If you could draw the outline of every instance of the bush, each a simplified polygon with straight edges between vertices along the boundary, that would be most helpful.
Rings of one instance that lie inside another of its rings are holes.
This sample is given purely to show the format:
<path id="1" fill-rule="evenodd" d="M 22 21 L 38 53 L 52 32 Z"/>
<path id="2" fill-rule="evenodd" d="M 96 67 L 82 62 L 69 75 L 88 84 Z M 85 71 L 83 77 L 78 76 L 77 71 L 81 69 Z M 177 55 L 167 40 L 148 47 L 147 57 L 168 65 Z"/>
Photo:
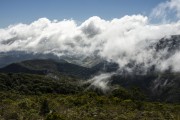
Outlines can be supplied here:
<path id="1" fill-rule="evenodd" d="M 112 95 L 115 97 L 117 97 L 121 99 L 131 99 L 132 97 L 130 93 L 125 89 L 120 87 L 121 88 L 115 89 L 116 90 L 112 91 Z"/>
<path id="2" fill-rule="evenodd" d="M 18 114 L 19 113 L 13 112 L 8 111 L 10 112 L 8 113 L 7 113 L 3 116 L 5 120 L 19 120 L 20 118 Z"/>
<path id="3" fill-rule="evenodd" d="M 56 113 L 50 113 L 52 114 L 48 114 L 45 120 L 65 120 L 65 116 L 64 118 L 63 116 Z"/>

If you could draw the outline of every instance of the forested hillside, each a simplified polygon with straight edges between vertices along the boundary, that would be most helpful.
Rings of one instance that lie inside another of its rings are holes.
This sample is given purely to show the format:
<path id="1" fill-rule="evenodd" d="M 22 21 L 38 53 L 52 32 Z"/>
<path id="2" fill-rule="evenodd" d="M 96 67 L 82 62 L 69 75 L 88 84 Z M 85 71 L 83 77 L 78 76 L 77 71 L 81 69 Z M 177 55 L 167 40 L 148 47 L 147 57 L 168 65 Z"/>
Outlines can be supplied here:
<path id="1" fill-rule="evenodd" d="M 136 120 L 134 119 L 143 120 L 145 119 L 150 120 L 154 119 L 163 120 L 178 120 L 180 112 L 180 105 L 177 103 L 172 104 L 160 102 L 149 101 L 142 91 L 137 88 L 126 89 L 120 86 L 116 86 L 109 92 L 105 94 L 99 89 L 87 89 L 88 83 L 85 84 L 83 80 L 73 77 L 63 75 L 59 76 L 54 76 L 53 74 L 43 75 L 28 74 L 16 73 L 6 73 L 0 74 L 0 102 L 0 119 L 9 120 L 11 119 L 16 120 L 35 120 L 39 119 L 52 120 L 69 120 L 73 119 L 78 120 L 82 119 L 89 120 L 103 119 L 107 120 L 111 119 L 116 120 Z"/>

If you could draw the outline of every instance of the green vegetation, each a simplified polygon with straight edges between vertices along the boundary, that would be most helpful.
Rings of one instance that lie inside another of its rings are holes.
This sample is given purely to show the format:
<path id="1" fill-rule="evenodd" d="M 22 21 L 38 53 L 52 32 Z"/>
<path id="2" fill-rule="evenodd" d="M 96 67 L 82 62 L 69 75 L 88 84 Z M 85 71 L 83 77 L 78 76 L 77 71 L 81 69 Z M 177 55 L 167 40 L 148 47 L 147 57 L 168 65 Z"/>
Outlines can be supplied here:
<path id="1" fill-rule="evenodd" d="M 4 119 L 7 120 L 11 119 L 20 120 L 35 120 L 39 119 L 54 120 L 72 120 L 70 119 L 78 120 L 82 119 L 87 120 L 110 120 L 108 119 L 117 120 L 173 120 L 178 120 L 180 116 L 180 105 L 171 104 L 153 103 L 148 102 L 136 101 L 129 99 L 121 99 L 117 97 L 100 95 L 91 92 L 79 94 L 70 95 L 54 94 L 30 95 L 25 95 L 13 94 L 9 92 L 1 92 L 0 103 L 1 108 L 0 109 L 0 119 Z"/>
<path id="2" fill-rule="evenodd" d="M 79 82 L 81 81 L 74 78 L 61 75 L 63 76 L 59 76 L 50 75 L 42 76 L 44 75 L 26 74 L 19 74 L 21 73 L 14 74 L 11 73 L 7 74 L 0 74 L 0 90 L 3 91 L 8 91 L 16 93 L 25 94 L 34 94 L 53 93 L 57 93 L 66 94 L 75 93 L 82 90 L 81 85 L 80 87 Z"/>
<path id="3" fill-rule="evenodd" d="M 0 74 L 0 120 L 37 120 L 41 119 L 48 120 L 111 120 L 109 119 L 116 120 L 179 120 L 180 116 L 180 104 L 173 104 L 154 102 L 150 102 L 146 101 L 146 97 L 144 95 L 139 89 L 135 88 L 128 90 L 120 86 L 115 89 L 109 93 L 105 95 L 101 94 L 100 92 L 96 92 L 92 90 L 85 90 L 87 87 L 87 85 L 80 85 L 81 81 L 76 78 L 65 76 L 58 76 L 58 78 L 52 75 L 48 75 L 44 76 L 43 75 L 21 74 Z"/>
<path id="4" fill-rule="evenodd" d="M 0 89 L 6 90 L 15 91 L 19 93 L 25 92 L 25 94 L 32 94 L 53 93 L 66 94 L 73 93 L 82 92 L 85 88 L 79 85 L 78 81 L 81 79 L 85 79 L 86 80 L 100 73 L 109 73 L 117 70 L 119 66 L 115 63 L 109 63 L 105 61 L 98 64 L 90 68 L 80 66 L 69 63 L 63 60 L 58 60 L 58 61 L 50 59 L 35 59 L 33 60 L 28 60 L 17 63 L 13 63 L 2 68 L 0 68 L 0 73 L 7 73 L 5 74 L 0 74 Z M 130 88 L 137 87 L 133 90 L 130 91 L 135 97 L 130 99 L 136 99 L 138 96 L 143 98 L 138 98 L 139 100 L 143 100 L 144 98 L 140 92 L 137 91 L 141 90 L 149 100 L 163 102 L 180 103 L 180 73 L 173 73 L 169 71 L 161 72 L 154 71 L 153 68 L 146 74 L 135 74 L 139 71 L 137 66 L 137 70 L 135 69 L 133 74 L 116 74 L 112 76 L 109 81 L 111 82 L 110 84 L 114 86 L 119 85 L 127 89 L 132 89 Z M 102 93 L 99 90 L 95 92 Z M 7 74 L 11 72 L 13 74 Z"/>

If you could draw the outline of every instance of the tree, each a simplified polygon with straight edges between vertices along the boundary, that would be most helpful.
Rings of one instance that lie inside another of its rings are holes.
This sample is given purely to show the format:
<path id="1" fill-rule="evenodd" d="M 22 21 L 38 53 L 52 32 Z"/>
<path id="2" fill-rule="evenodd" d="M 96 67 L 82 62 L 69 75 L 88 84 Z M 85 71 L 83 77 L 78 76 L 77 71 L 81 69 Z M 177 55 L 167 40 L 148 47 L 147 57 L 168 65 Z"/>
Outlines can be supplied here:
<path id="1" fill-rule="evenodd" d="M 50 112 L 49 108 L 49 104 L 47 99 L 44 99 L 41 104 L 40 112 L 41 113 L 39 114 L 44 116 Z"/>

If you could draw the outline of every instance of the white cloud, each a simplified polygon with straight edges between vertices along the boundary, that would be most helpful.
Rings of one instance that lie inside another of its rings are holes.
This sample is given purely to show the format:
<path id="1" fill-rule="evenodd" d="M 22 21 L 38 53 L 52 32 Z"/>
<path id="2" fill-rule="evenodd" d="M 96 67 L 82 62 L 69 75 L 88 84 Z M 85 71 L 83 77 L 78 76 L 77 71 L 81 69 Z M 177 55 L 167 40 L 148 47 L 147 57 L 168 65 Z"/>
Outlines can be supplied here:
<path id="1" fill-rule="evenodd" d="M 154 64 L 158 65 L 160 69 L 164 62 L 171 58 L 164 59 L 160 59 L 167 54 L 169 54 L 168 51 L 155 53 L 157 52 L 152 48 L 148 47 L 152 45 L 158 43 L 161 38 L 172 35 L 176 34 L 180 34 L 180 22 L 173 23 L 167 24 L 154 25 L 149 23 L 148 17 L 140 15 L 133 15 L 131 16 L 125 16 L 119 19 L 115 19 L 108 21 L 102 19 L 96 16 L 90 18 L 78 26 L 74 20 L 51 21 L 46 18 L 42 18 L 30 24 L 20 24 L 14 25 L 4 29 L 0 29 L 0 52 L 17 51 L 23 51 L 31 53 L 52 53 L 59 56 L 64 55 L 89 56 L 94 55 L 94 54 L 107 60 L 113 61 L 118 63 L 121 68 L 127 67 L 127 64 L 133 61 L 136 65 L 143 64 L 143 70 Z M 173 66 L 176 71 L 178 70 L 177 67 L 180 67 L 180 64 L 176 65 L 179 57 L 174 57 L 175 61 L 173 59 L 165 65 L 169 66 Z M 177 52 L 173 54 L 180 54 Z"/>
<path id="2" fill-rule="evenodd" d="M 180 70 L 180 52 L 178 52 L 171 57 L 170 58 L 163 61 L 162 62 L 160 65 L 162 66 L 158 67 L 161 69 L 159 70 L 165 70 L 169 68 L 170 67 L 172 67 L 172 70 L 175 72 L 179 72 Z"/>
<path id="3" fill-rule="evenodd" d="M 166 1 L 162 3 L 161 3 L 156 7 L 154 8 L 151 14 L 151 17 L 159 18 L 161 19 L 165 22 L 172 20 L 177 18 L 178 20 L 180 17 L 180 0 L 170 0 Z"/>
<path id="4" fill-rule="evenodd" d="M 97 88 L 103 90 L 101 91 L 105 93 L 110 89 L 108 85 L 110 81 L 109 81 L 112 75 L 116 74 L 114 73 L 105 73 L 98 75 L 92 78 L 85 82 L 86 83 L 90 83 L 91 84 L 87 89 Z"/>

